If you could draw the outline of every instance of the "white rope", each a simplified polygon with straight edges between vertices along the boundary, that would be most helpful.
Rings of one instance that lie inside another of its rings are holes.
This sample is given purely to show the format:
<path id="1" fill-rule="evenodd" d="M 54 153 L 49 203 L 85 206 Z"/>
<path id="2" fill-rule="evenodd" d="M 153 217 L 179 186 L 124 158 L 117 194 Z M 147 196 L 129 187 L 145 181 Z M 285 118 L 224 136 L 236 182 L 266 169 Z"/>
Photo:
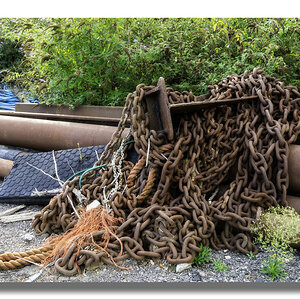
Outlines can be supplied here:
<path id="1" fill-rule="evenodd" d="M 148 164 L 150 150 L 150 145 L 151 141 L 149 137 L 148 139 L 148 146 L 146 160 L 146 165 L 145 165 L 147 168 Z"/>

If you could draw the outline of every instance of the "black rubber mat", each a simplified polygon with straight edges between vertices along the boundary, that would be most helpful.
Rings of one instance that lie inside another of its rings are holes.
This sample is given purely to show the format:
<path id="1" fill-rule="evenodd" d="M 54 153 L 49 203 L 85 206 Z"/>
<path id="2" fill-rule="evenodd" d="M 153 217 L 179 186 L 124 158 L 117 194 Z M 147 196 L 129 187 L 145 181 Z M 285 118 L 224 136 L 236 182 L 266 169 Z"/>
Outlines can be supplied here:
<path id="1" fill-rule="evenodd" d="M 24 153 L 34 153 L 39 152 L 35 150 L 22 148 L 9 146 L 4 145 L 0 145 L 0 158 L 14 161 L 17 155 L 20 155 Z"/>
<path id="2" fill-rule="evenodd" d="M 45 204 L 58 192 L 54 192 L 61 187 L 58 182 L 40 171 L 41 170 L 54 177 L 56 177 L 53 156 L 52 152 L 40 152 L 17 156 L 14 158 L 14 165 L 10 173 L 5 179 L 0 188 L 0 202 L 22 204 Z M 91 146 L 78 149 L 73 149 L 57 151 L 54 152 L 59 176 L 62 181 L 65 181 L 76 172 L 92 167 L 97 160 L 97 153 L 99 157 L 104 150 L 105 146 Z"/>

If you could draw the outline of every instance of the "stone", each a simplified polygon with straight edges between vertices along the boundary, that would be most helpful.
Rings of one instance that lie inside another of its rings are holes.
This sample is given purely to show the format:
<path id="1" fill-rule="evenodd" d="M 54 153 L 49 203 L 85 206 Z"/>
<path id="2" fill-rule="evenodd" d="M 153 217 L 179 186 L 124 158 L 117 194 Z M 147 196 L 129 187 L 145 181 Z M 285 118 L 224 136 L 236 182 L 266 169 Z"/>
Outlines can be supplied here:
<path id="1" fill-rule="evenodd" d="M 201 281 L 202 280 L 201 276 L 197 274 L 196 276 L 195 274 L 192 278 L 193 281 Z"/>
<path id="2" fill-rule="evenodd" d="M 227 255 L 225 257 L 226 261 L 227 260 L 231 259 L 231 256 Z"/>
<path id="3" fill-rule="evenodd" d="M 24 240 L 28 242 L 29 242 L 33 241 L 35 237 L 31 234 L 28 233 L 24 235 Z"/>
<path id="4" fill-rule="evenodd" d="M 100 208 L 101 206 L 100 202 L 98 200 L 94 200 L 94 201 L 87 205 L 86 211 L 88 211 L 94 208 Z"/>
<path id="5" fill-rule="evenodd" d="M 38 272 L 37 267 L 37 266 L 30 264 L 32 265 L 27 266 L 22 269 L 20 269 L 19 274 L 22 275 L 26 276 L 26 279 L 31 276 L 37 273 Z"/>
<path id="6" fill-rule="evenodd" d="M 190 268 L 191 268 L 192 264 L 193 263 L 184 263 L 176 265 L 176 273 L 179 273 Z"/>
<path id="7" fill-rule="evenodd" d="M 202 277 L 206 277 L 208 275 L 203 271 L 199 271 L 199 275 Z"/>

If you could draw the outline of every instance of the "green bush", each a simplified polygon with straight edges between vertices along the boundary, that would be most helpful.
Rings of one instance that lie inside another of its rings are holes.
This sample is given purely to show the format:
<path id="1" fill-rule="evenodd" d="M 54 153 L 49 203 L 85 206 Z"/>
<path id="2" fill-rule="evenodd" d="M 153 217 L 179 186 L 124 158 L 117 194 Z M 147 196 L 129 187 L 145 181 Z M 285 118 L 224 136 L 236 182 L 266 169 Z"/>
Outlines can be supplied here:
<path id="1" fill-rule="evenodd" d="M 23 59 L 23 55 L 22 48 L 18 47 L 17 41 L 8 39 L 6 38 L 0 37 L 0 78 L 5 76 L 5 74 L 15 69 L 15 66 L 18 66 L 21 62 L 22 57 Z"/>
<path id="2" fill-rule="evenodd" d="M 293 258 L 293 254 L 294 250 L 291 246 L 292 244 L 296 244 L 300 242 L 300 216 L 293 208 L 289 207 L 271 207 L 263 213 L 261 215 L 259 219 L 251 226 L 251 230 L 255 238 L 255 242 L 259 244 L 263 248 L 267 250 L 272 258 L 277 258 L 281 262 L 285 262 L 285 261 Z"/>
<path id="3" fill-rule="evenodd" d="M 25 55 L 20 63 L 14 63 L 22 69 L 10 68 L 3 80 L 19 86 L 47 103 L 61 103 L 73 105 L 84 104 L 109 105 L 123 105 L 128 93 L 134 91 L 138 83 L 155 84 L 161 75 L 165 78 L 167 85 L 179 90 L 189 90 L 196 94 L 206 93 L 207 86 L 215 83 L 232 73 L 242 73 L 255 67 L 262 67 L 267 74 L 280 78 L 287 84 L 299 86 L 299 72 L 300 68 L 299 55 L 299 35 L 300 31 L 298 19 L 258 19 L 248 18 L 212 19 L 176 18 L 86 19 L 0 19 L 0 37 L 17 42 Z"/>

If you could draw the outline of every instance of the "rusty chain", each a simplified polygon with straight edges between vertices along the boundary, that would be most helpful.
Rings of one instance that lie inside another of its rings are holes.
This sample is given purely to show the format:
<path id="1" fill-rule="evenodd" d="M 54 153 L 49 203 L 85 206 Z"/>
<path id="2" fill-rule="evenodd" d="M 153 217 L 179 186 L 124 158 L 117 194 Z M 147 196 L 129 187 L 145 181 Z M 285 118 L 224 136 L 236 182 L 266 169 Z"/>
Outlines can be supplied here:
<path id="1" fill-rule="evenodd" d="M 223 99 L 257 95 L 259 99 L 232 105 L 215 107 L 190 114 L 182 114 L 175 130 L 174 140 L 168 140 L 166 134 L 149 129 L 149 116 L 144 99 L 145 94 L 153 86 L 138 85 L 135 92 L 128 95 L 122 117 L 117 130 L 95 167 L 106 163 L 106 168 L 91 171 L 82 181 L 81 193 L 86 197 L 84 206 L 96 199 L 101 203 L 109 196 L 112 214 L 125 220 L 116 230 L 116 236 L 111 236 L 105 251 L 89 246 L 88 240 L 100 241 L 104 232 L 100 231 L 87 236 L 87 246 L 78 251 L 73 243 L 64 256 L 55 262 L 56 270 L 66 275 L 72 275 L 78 272 L 78 268 L 85 268 L 102 262 L 111 264 L 132 257 L 138 260 L 149 258 L 165 259 L 170 263 L 192 262 L 197 252 L 201 251 L 200 243 L 217 249 L 226 248 L 244 253 L 258 252 L 251 239 L 249 226 L 256 219 L 258 210 L 265 209 L 273 205 L 286 205 L 286 197 L 288 185 L 288 172 L 287 167 L 288 145 L 296 141 L 300 130 L 299 108 L 300 94 L 295 86 L 284 86 L 279 80 L 264 74 L 263 69 L 255 68 L 253 72 L 229 76 L 218 84 L 209 88 L 209 97 L 205 101 L 214 102 Z M 73 188 L 78 188 L 78 176 L 65 185 L 62 193 L 53 198 L 34 219 L 33 225 L 37 233 L 57 233 L 70 229 L 78 221 L 67 199 L 67 194 L 77 206 L 81 205 L 72 192 Z M 169 103 L 196 102 L 196 97 L 190 92 L 180 93 L 167 88 Z M 125 140 L 135 140 L 134 144 L 124 143 L 123 156 L 113 156 L 123 143 L 126 120 L 131 119 L 131 133 Z M 140 157 L 136 164 L 128 160 L 127 153 L 133 146 Z M 121 186 L 115 187 L 115 170 L 110 163 L 113 158 L 115 166 L 121 166 L 119 176 Z M 120 244 L 116 237 L 120 239 L 126 251 L 120 256 Z M 218 186 L 221 190 L 216 193 Z"/>

